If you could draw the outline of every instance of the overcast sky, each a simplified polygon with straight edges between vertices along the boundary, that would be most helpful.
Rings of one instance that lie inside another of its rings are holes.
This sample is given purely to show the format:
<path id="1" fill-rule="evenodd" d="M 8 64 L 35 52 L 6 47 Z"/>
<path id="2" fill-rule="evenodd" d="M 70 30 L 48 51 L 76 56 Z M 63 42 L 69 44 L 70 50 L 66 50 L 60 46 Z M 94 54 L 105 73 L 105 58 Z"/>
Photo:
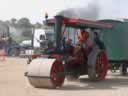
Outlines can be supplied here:
<path id="1" fill-rule="evenodd" d="M 0 0 L 0 19 L 3 20 L 12 19 L 10 18 L 14 17 L 18 19 L 22 17 L 27 17 L 32 21 L 30 22 L 34 23 L 38 21 L 38 22 L 42 22 L 42 21 L 44 18 L 44 13 L 47 12 L 48 12 L 49 16 L 51 17 L 55 15 L 58 12 L 64 9 L 78 7 L 88 6 L 86 5 L 90 2 L 92 2 L 94 5 L 96 1 L 96 3 L 99 8 L 99 17 L 100 19 L 109 18 L 128 18 L 128 0 Z"/>

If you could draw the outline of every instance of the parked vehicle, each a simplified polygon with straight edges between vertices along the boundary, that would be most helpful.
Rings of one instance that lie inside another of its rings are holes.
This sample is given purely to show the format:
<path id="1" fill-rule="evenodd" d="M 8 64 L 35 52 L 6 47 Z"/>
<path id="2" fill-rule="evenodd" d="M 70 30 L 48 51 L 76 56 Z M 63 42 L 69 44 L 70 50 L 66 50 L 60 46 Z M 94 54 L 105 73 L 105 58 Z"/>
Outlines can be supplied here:
<path id="1" fill-rule="evenodd" d="M 127 43 L 128 39 L 127 35 L 128 37 L 128 22 L 116 20 L 100 20 L 100 22 L 111 23 L 113 27 L 110 29 L 104 29 L 101 31 L 102 35 L 102 39 L 104 42 L 107 48 L 106 49 L 106 50 L 108 57 L 110 68 L 113 71 L 111 72 L 115 72 L 115 71 L 120 69 L 120 71 L 122 75 L 126 75 L 127 71 L 128 63 L 128 56 L 127 52 L 128 48 L 128 44 Z"/>

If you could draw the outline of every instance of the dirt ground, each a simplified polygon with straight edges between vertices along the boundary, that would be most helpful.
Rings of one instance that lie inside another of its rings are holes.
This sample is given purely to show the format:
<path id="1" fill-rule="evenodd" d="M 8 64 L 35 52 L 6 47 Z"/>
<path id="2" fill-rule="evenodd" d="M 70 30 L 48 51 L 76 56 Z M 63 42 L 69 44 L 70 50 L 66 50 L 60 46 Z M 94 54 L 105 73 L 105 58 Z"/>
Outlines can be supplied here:
<path id="1" fill-rule="evenodd" d="M 6 58 L 6 61 L 0 61 L 0 96 L 128 96 L 128 76 L 123 77 L 118 73 L 108 73 L 107 78 L 105 81 L 96 82 L 92 82 L 88 80 L 87 76 L 84 76 L 79 79 L 79 80 L 71 82 L 67 81 L 66 80 L 62 88 L 58 89 L 45 89 L 33 88 L 29 83 L 24 75 L 24 73 L 26 69 L 26 61 L 28 60 L 21 58 Z"/>

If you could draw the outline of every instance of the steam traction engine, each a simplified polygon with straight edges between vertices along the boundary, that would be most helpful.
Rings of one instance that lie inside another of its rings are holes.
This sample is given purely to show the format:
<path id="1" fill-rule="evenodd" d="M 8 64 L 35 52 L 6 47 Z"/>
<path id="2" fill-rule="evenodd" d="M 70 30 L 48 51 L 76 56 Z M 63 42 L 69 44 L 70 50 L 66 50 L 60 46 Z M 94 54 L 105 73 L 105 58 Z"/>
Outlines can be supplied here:
<path id="1" fill-rule="evenodd" d="M 104 80 L 107 73 L 108 67 L 108 63 L 107 56 L 105 50 L 101 50 L 98 48 L 93 48 L 91 52 L 87 55 L 84 54 L 85 51 L 82 49 L 79 50 L 78 55 L 79 53 L 79 58 L 75 58 L 71 60 L 69 60 L 70 56 L 65 47 L 66 45 L 65 41 L 62 35 L 65 30 L 64 29 L 69 27 L 77 29 L 84 28 L 89 28 L 94 30 L 96 29 L 101 30 L 99 29 L 110 28 L 112 27 L 111 24 L 85 20 L 79 19 L 68 18 L 61 16 L 55 16 L 55 19 L 48 19 L 47 21 L 47 25 L 52 26 L 54 26 L 54 34 L 52 40 L 51 38 L 47 38 L 51 43 L 54 46 L 46 48 L 45 50 L 41 56 L 42 57 L 32 57 L 35 58 L 30 63 L 28 66 L 27 71 L 25 75 L 27 76 L 29 81 L 32 86 L 37 87 L 54 88 L 61 87 L 64 82 L 66 76 L 69 79 L 74 78 L 76 79 L 80 77 L 78 76 L 84 75 L 88 75 L 89 79 L 92 80 Z M 80 48 L 78 47 L 80 46 L 76 45 L 75 44 L 74 49 Z M 75 69 L 73 64 L 77 61 L 78 61 L 75 67 L 76 67 Z M 75 56 L 73 55 L 72 55 L 73 58 Z M 74 36 L 77 34 L 73 34 Z"/>

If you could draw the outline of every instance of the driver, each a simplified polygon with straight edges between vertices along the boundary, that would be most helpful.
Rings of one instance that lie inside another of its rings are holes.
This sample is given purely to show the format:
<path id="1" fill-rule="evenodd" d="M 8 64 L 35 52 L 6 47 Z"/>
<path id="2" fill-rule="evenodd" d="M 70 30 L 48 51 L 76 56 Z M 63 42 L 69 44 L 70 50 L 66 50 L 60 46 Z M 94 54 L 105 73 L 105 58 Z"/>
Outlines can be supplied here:
<path id="1" fill-rule="evenodd" d="M 79 44 L 81 44 L 83 52 L 84 52 L 84 57 L 88 56 L 92 49 L 92 42 L 90 38 L 89 33 L 83 29 L 80 29 L 80 30 L 77 35 L 78 40 Z"/>
<path id="2" fill-rule="evenodd" d="M 83 29 L 79 29 L 81 30 L 77 33 L 77 36 L 79 44 L 83 45 L 81 46 L 85 48 L 85 44 L 87 39 L 88 39 L 89 35 L 89 33 Z"/>

